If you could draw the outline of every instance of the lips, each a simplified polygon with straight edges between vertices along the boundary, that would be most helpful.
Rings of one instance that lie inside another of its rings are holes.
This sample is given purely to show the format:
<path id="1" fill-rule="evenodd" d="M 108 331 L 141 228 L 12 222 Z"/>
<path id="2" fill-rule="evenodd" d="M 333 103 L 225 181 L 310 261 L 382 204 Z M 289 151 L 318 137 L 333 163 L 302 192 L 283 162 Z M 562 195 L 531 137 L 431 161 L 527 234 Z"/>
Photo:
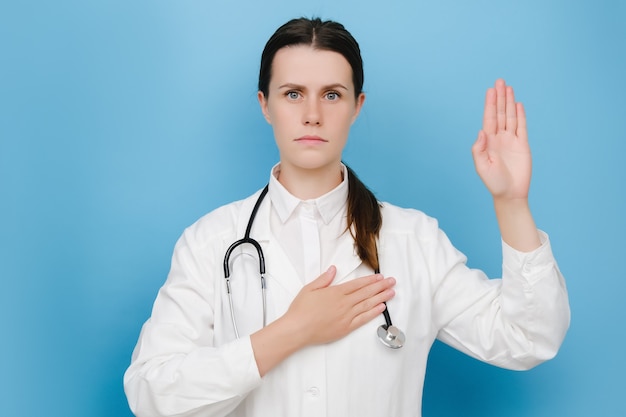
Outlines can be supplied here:
<path id="1" fill-rule="evenodd" d="M 319 144 L 328 142 L 328 141 L 318 136 L 312 136 L 306 135 L 308 136 L 303 136 L 294 140 L 297 142 L 307 144 Z"/>

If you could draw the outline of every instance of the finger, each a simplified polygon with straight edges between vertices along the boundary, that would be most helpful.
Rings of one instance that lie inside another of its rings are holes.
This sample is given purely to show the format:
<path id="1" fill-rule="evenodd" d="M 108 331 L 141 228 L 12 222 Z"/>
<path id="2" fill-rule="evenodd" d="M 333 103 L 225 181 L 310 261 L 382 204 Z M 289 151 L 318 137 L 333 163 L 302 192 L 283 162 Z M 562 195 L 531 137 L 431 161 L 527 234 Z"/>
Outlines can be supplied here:
<path id="1" fill-rule="evenodd" d="M 517 103 L 516 106 L 517 116 L 518 120 L 517 131 L 516 133 L 518 137 L 523 140 L 528 140 L 527 125 L 526 116 L 524 107 L 522 103 Z"/>
<path id="2" fill-rule="evenodd" d="M 378 292 L 361 300 L 361 301 L 354 306 L 354 311 L 360 314 L 371 309 L 375 307 L 380 303 L 384 303 L 390 300 L 395 296 L 395 292 L 393 288 L 385 288 Z"/>
<path id="3" fill-rule="evenodd" d="M 336 274 L 336 268 L 334 265 L 329 267 L 330 268 L 306 286 L 312 290 L 328 287 L 334 279 Z"/>
<path id="4" fill-rule="evenodd" d="M 373 283 L 363 287 L 349 295 L 351 298 L 351 302 L 356 305 L 381 293 L 389 289 L 394 286 L 396 282 L 394 278 L 387 278 Z"/>
<path id="5" fill-rule="evenodd" d="M 506 90 L 506 130 L 510 132 L 515 133 L 517 128 L 517 119 L 516 106 L 513 88 L 507 85 Z"/>
<path id="6" fill-rule="evenodd" d="M 483 119 L 483 130 L 488 134 L 495 134 L 497 126 L 496 109 L 496 93 L 494 88 L 489 88 L 486 93 L 485 102 L 484 114 Z"/>
<path id="7" fill-rule="evenodd" d="M 386 307 L 384 303 L 392 299 L 395 294 L 394 290 L 386 290 L 386 291 L 377 295 L 377 296 L 364 301 L 355 307 L 354 312 L 356 313 L 352 321 L 353 328 L 359 327 L 382 314 Z"/>
<path id="8" fill-rule="evenodd" d="M 357 315 L 354 317 L 351 323 L 351 330 L 355 330 L 355 329 L 360 327 L 374 319 L 382 314 L 386 307 L 384 303 L 380 303 L 373 308 L 367 311 Z"/>
<path id="9" fill-rule="evenodd" d="M 345 295 L 352 294 L 367 286 L 377 282 L 382 281 L 384 277 L 380 274 L 375 274 L 367 276 L 361 277 L 348 281 L 337 286 L 341 293 Z"/>
<path id="10" fill-rule="evenodd" d="M 496 131 L 500 131 L 506 129 L 506 86 L 504 80 L 498 79 L 495 84 L 496 94 L 496 112 L 497 124 Z"/>

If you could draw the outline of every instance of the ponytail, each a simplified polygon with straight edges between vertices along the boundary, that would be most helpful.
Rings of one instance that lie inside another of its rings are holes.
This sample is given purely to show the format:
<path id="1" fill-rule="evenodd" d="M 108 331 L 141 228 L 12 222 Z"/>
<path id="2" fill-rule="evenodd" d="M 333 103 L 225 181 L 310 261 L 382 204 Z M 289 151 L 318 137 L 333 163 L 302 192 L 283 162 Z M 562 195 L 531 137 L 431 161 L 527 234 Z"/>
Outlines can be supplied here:
<path id="1" fill-rule="evenodd" d="M 380 209 L 380 204 L 377 200 L 374 195 L 357 176 L 352 169 L 346 165 L 348 176 L 348 188 L 347 227 L 355 242 L 357 253 L 363 262 L 370 266 L 374 271 L 379 271 L 379 266 L 376 241 L 382 225 L 382 217 Z"/>

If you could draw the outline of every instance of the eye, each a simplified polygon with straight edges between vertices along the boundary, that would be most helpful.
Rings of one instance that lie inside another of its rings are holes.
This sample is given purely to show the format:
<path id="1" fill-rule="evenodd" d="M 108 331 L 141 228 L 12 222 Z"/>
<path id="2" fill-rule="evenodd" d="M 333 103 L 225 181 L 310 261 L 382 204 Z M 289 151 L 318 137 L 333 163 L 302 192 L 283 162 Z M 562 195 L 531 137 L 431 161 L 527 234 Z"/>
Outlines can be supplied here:
<path id="1" fill-rule="evenodd" d="M 292 100 L 296 100 L 300 98 L 300 93 L 296 91 L 289 91 L 285 94 L 288 99 Z"/>
<path id="2" fill-rule="evenodd" d="M 330 101 L 334 101 L 338 100 L 341 96 L 338 92 L 334 91 L 330 91 L 326 93 L 326 99 Z"/>

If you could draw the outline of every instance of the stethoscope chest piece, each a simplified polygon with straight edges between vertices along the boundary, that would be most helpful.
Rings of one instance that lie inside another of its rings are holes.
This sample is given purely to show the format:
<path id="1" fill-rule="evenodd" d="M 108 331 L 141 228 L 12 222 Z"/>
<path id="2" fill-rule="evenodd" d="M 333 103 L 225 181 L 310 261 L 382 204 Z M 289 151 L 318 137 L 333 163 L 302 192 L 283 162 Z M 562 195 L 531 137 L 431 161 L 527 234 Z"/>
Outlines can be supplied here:
<path id="1" fill-rule="evenodd" d="M 380 341 L 386 346 L 393 349 L 397 349 L 402 347 L 405 342 L 405 336 L 403 332 L 393 325 L 387 327 L 387 324 L 384 324 L 378 327 L 377 334 Z"/>

